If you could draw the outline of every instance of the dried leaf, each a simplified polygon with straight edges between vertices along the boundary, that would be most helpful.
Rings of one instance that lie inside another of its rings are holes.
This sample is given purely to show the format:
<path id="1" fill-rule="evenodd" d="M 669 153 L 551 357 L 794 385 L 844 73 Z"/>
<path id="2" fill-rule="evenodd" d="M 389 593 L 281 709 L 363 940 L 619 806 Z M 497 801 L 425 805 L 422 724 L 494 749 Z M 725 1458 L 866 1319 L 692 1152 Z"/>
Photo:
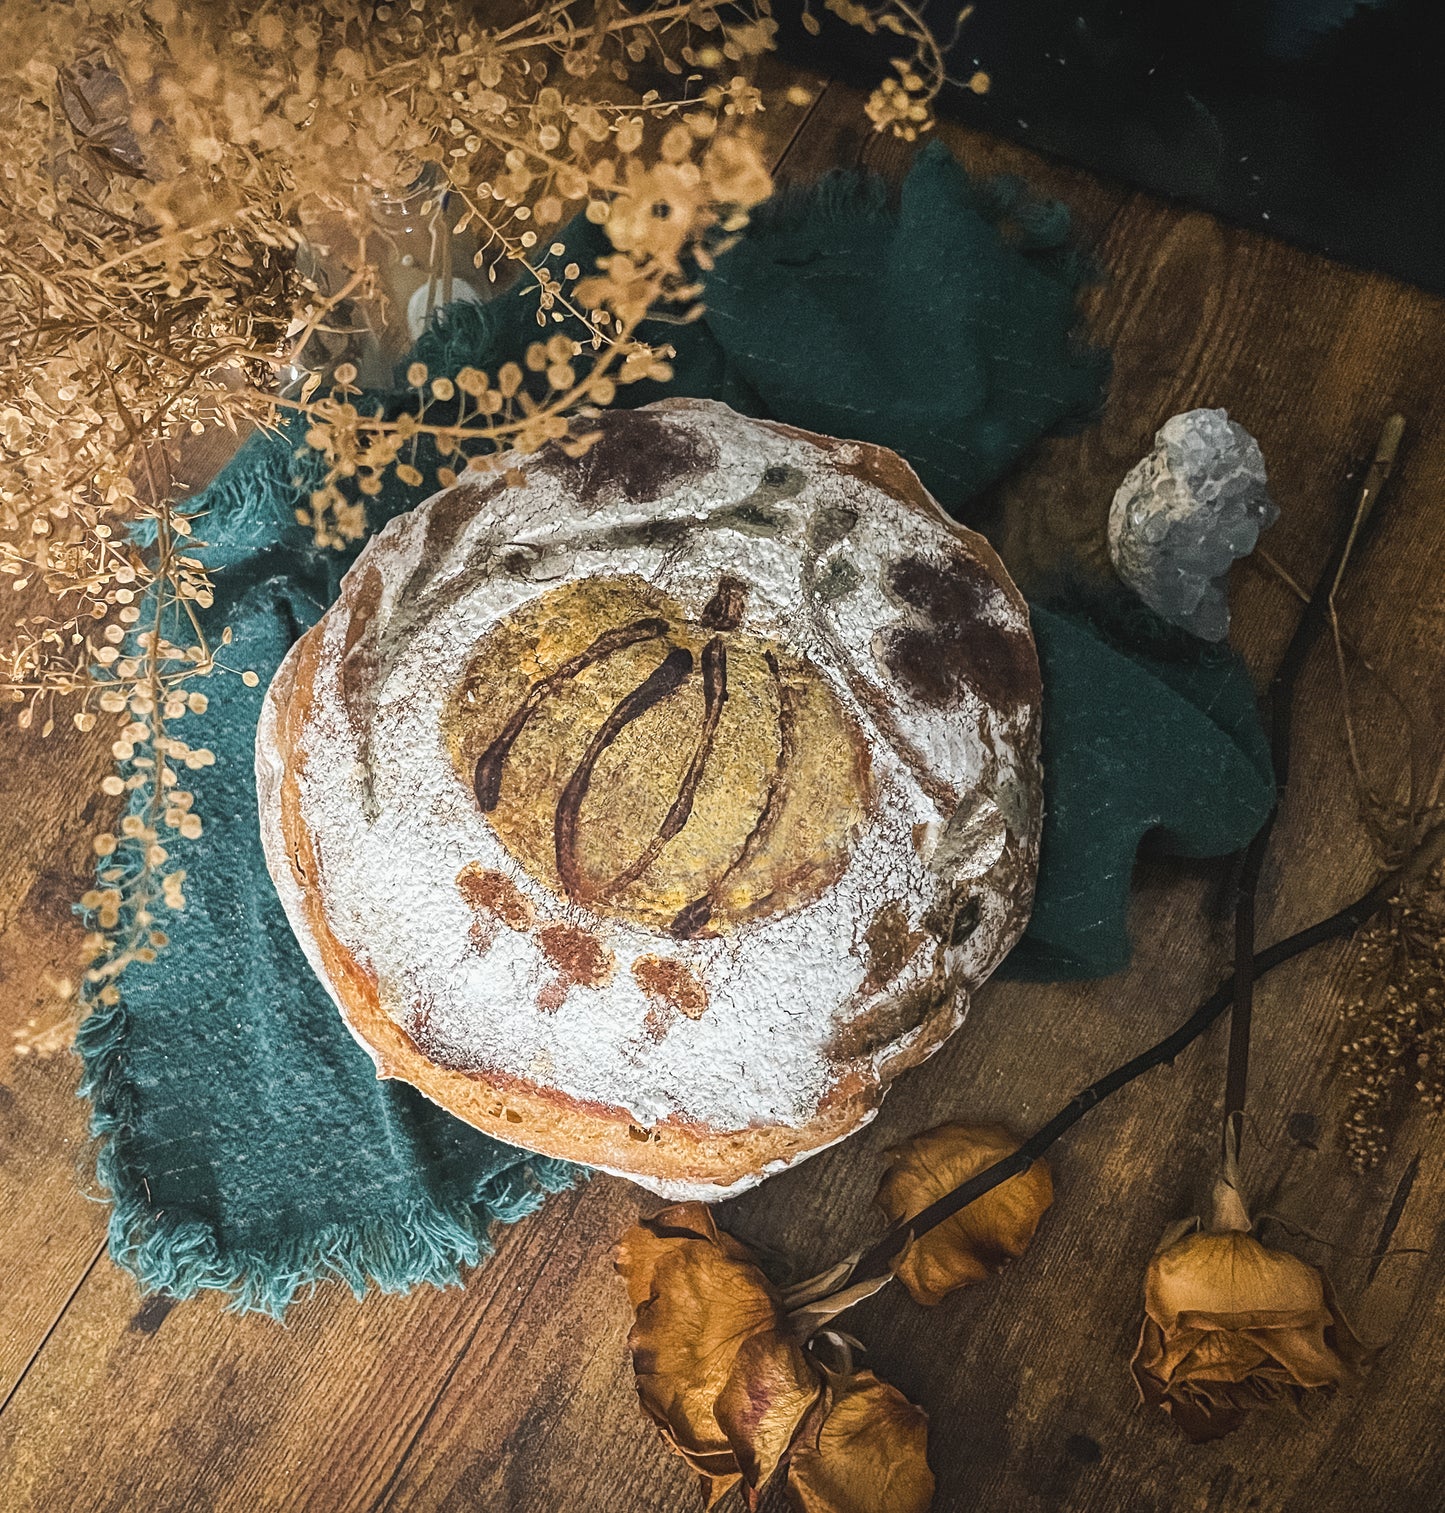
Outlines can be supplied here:
<path id="1" fill-rule="evenodd" d="M 1337 1306 L 1323 1273 L 1295 1256 L 1269 1248 L 1241 1230 L 1192 1233 L 1158 1250 L 1150 1264 L 1145 1281 L 1145 1316 L 1131 1369 L 1145 1401 L 1163 1408 L 1187 1437 L 1196 1442 L 1222 1437 L 1240 1426 L 1249 1410 L 1284 1400 L 1298 1405 L 1310 1392 L 1334 1389 L 1347 1378 L 1366 1353 Z"/>
<path id="2" fill-rule="evenodd" d="M 789 1322 L 798 1337 L 809 1338 L 836 1317 L 879 1291 L 893 1280 L 893 1274 L 885 1272 L 881 1275 L 864 1279 L 789 1311 Z"/>
<path id="3" fill-rule="evenodd" d="M 781 1297 L 785 1308 L 790 1312 L 834 1293 L 849 1280 L 863 1252 L 859 1249 L 824 1271 L 782 1290 Z"/>
<path id="4" fill-rule="evenodd" d="M 808 1424 L 792 1449 L 786 1496 L 798 1513 L 927 1513 L 933 1499 L 934 1479 L 926 1460 L 927 1416 L 891 1386 L 866 1370 L 845 1378 L 830 1377 L 828 1412 L 816 1430 Z"/>
<path id="5" fill-rule="evenodd" d="M 956 1288 L 982 1281 L 1024 1252 L 1053 1196 L 1048 1164 L 1039 1158 L 1025 1172 L 1006 1181 L 909 1245 L 892 1268 L 917 1302 L 933 1306 Z M 1015 1151 L 1021 1143 L 1001 1126 L 948 1123 L 919 1135 L 886 1153 L 891 1164 L 880 1185 L 876 1201 L 892 1221 L 908 1220 L 973 1176 Z"/>

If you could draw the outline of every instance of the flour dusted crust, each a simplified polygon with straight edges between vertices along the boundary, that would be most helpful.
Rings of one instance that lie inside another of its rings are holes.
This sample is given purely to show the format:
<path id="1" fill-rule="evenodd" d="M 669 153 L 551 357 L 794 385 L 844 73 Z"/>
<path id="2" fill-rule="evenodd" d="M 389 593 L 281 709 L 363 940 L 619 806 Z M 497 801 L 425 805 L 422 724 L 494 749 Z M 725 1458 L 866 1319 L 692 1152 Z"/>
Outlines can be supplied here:
<path id="1" fill-rule="evenodd" d="M 598 439 L 577 459 L 554 444 L 519 462 L 522 482 L 474 474 L 379 531 L 346 576 L 338 602 L 291 650 L 268 691 L 256 744 L 261 831 L 269 868 L 299 941 L 382 1077 L 400 1077 L 464 1120 L 512 1144 L 620 1173 L 668 1197 L 723 1198 L 841 1139 L 872 1118 L 891 1078 L 930 1055 L 961 1022 L 970 997 L 1023 932 L 1031 904 L 1040 823 L 1039 674 L 1024 603 L 986 542 L 948 520 L 894 453 L 745 418 L 712 401 L 676 400 L 588 420 Z"/>

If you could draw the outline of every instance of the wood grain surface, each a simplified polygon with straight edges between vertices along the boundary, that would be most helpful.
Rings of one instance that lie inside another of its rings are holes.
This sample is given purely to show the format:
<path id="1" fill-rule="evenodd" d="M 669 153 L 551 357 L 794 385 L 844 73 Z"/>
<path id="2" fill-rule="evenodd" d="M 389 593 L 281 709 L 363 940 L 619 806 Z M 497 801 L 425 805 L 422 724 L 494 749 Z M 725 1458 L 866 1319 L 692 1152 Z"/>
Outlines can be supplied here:
<path id="1" fill-rule="evenodd" d="M 496 1257 L 460 1288 L 362 1301 L 331 1285 L 294 1305 L 284 1324 L 227 1313 L 220 1299 L 146 1300 L 108 1258 L 72 1059 L 0 1061 L 0 1510 L 479 1510 L 483 1513 L 668 1513 L 700 1506 L 691 1478 L 638 1412 L 625 1347 L 628 1313 L 608 1255 L 620 1231 L 652 1200 L 602 1176 L 504 1233 Z M 1366 1381 L 1302 1417 L 1265 1420 L 1214 1446 L 1189 1448 L 1161 1417 L 1141 1411 L 1126 1365 L 1138 1331 L 1142 1269 L 1164 1226 L 1197 1206 L 1215 1147 L 1224 1055 L 1219 1033 L 1098 1109 L 1052 1153 L 1058 1198 L 1029 1254 L 1003 1277 L 923 1311 L 889 1289 L 850 1316 L 872 1365 L 929 1411 L 938 1510 L 1248 1510 L 1312 1513 L 1445 1507 L 1445 1313 L 1441 1309 L 1445 1127 L 1414 1115 L 1396 1128 L 1388 1160 L 1362 1178 L 1343 1159 L 1337 1057 L 1352 948 L 1343 942 L 1280 970 L 1260 986 L 1245 1180 L 1257 1206 L 1324 1237 L 1291 1242 L 1330 1271 L 1361 1329 L 1385 1346 Z M 1023 150 L 950 127 L 943 134 L 972 169 L 1014 172 L 1067 201 L 1104 277 L 1085 302 L 1092 331 L 1115 352 L 1114 387 L 1098 426 L 1038 448 L 991 500 L 999 535 L 1024 571 L 1045 571 L 1062 542 L 1098 561 L 1107 500 L 1165 417 L 1194 405 L 1222 405 L 1261 438 L 1283 517 L 1266 539 L 1272 559 L 1301 582 L 1314 578 L 1343 505 L 1342 480 L 1394 408 L 1410 425 L 1382 528 L 1357 563 L 1339 606 L 1343 628 L 1374 671 L 1360 676 L 1358 713 L 1373 778 L 1399 794 L 1412 740 L 1423 771 L 1434 772 L 1445 731 L 1445 302 L 1033 157 Z M 1084 1083 L 1159 1036 L 1217 981 L 1228 954 L 1220 865 L 1140 867 L 1131 970 L 1099 984 L 987 987 L 962 1033 L 895 1089 L 877 1122 L 858 1137 L 724 1208 L 727 1227 L 802 1269 L 832 1260 L 877 1232 L 870 1204 L 884 1147 L 948 1117 L 1033 1127 Z M 42 744 L 5 727 L 0 771 L 0 1036 L 36 1013 L 51 980 L 73 974 L 78 930 L 69 911 L 89 869 L 89 838 L 105 819 L 105 747 L 69 731 Z M 1264 943 L 1329 911 L 1371 881 L 1373 863 L 1348 773 L 1339 682 L 1322 649 L 1301 685 L 1294 784 L 1260 895 Z M 868 133 L 857 94 L 831 85 L 812 108 L 775 111 L 769 133 L 785 180 L 863 161 L 896 175 L 906 150 Z M 1254 563 L 1235 574 L 1236 641 L 1261 677 L 1281 652 L 1300 605 L 1277 576 Z M 1412 729 L 1380 691 L 1387 679 L 1411 713 Z"/>

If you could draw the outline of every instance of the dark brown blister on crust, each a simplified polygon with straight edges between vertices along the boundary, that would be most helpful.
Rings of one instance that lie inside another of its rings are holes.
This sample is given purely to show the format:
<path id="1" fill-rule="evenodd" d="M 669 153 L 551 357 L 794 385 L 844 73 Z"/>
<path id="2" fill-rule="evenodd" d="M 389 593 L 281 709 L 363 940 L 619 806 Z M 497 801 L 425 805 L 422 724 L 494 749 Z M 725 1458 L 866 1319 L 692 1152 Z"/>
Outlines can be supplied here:
<path id="1" fill-rule="evenodd" d="M 911 612 L 906 622 L 882 633 L 882 659 L 900 685 L 921 703 L 940 708 L 955 707 L 969 691 L 993 707 L 1007 708 L 1038 700 L 1040 688 L 1036 654 L 1028 629 L 998 625 L 987 617 L 995 607 L 1002 608 L 1006 602 L 1000 586 L 987 567 L 959 548 L 949 552 L 942 563 L 911 556 L 889 566 L 886 582 L 890 594 Z"/>
<path id="2" fill-rule="evenodd" d="M 575 424 L 579 432 L 596 436 L 579 457 L 571 457 L 556 443 L 549 443 L 538 456 L 538 465 L 561 474 L 585 505 L 619 494 L 635 504 L 657 500 L 687 478 L 700 477 L 716 465 L 716 453 L 706 440 L 668 421 L 665 416 L 650 411 L 625 409 L 608 412 L 603 426 L 584 418 Z"/>

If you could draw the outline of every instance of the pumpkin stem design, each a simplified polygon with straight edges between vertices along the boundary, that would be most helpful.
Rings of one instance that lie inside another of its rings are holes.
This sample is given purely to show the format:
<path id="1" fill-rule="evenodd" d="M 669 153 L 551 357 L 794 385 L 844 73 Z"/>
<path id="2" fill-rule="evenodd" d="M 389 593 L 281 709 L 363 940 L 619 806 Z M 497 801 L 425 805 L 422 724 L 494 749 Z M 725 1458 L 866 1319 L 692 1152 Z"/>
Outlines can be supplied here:
<path id="1" fill-rule="evenodd" d="M 720 578 L 716 592 L 704 609 L 699 623 L 706 628 L 721 631 L 735 630 L 741 623 L 744 615 L 746 602 L 746 586 L 743 581 L 730 574 L 723 574 Z"/>
<path id="2" fill-rule="evenodd" d="M 597 762 L 627 726 L 674 692 L 691 676 L 695 658 L 686 647 L 676 647 L 664 659 L 641 684 L 620 700 L 597 730 L 559 798 L 555 814 L 555 848 L 557 873 L 569 898 L 576 902 L 586 902 L 592 894 L 577 865 L 576 842 L 580 809 Z"/>
<path id="3" fill-rule="evenodd" d="M 703 929 L 710 921 L 712 910 L 712 901 L 710 895 L 703 895 L 680 910 L 669 927 L 669 932 L 676 937 L 685 939 L 694 935 Z"/>
<path id="4" fill-rule="evenodd" d="M 482 813 L 491 813 L 499 802 L 503 768 L 512 748 L 545 697 L 597 662 L 631 645 L 667 634 L 668 622 L 661 618 L 648 618 L 603 632 L 583 651 L 534 684 L 503 730 L 477 761 L 474 776 L 474 789 Z"/>

